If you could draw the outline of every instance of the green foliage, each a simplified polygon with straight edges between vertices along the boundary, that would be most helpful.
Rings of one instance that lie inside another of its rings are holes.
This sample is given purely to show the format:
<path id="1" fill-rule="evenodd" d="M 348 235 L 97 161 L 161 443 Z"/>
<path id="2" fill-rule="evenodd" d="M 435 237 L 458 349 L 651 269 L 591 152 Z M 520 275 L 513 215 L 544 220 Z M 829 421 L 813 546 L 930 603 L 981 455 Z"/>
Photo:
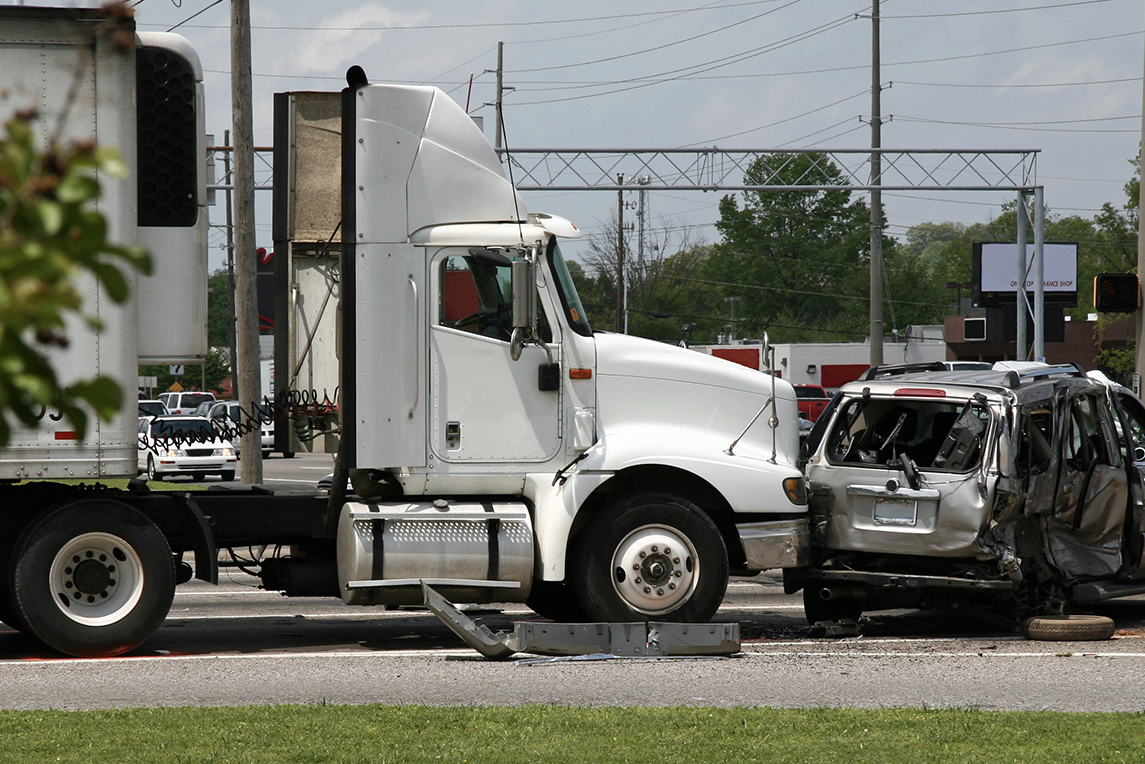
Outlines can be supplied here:
<path id="1" fill-rule="evenodd" d="M 32 113 L 22 113 L 9 120 L 0 139 L 0 444 L 6 444 L 16 423 L 34 427 L 49 406 L 58 410 L 83 438 L 88 423 L 87 407 L 104 419 L 110 419 L 121 405 L 122 395 L 115 383 L 103 376 L 81 381 L 62 388 L 51 360 L 50 347 L 67 347 L 66 318 L 70 313 L 82 317 L 94 330 L 100 327 L 96 318 L 83 315 L 82 295 L 76 281 L 86 272 L 99 279 L 109 298 L 120 303 L 128 297 L 128 280 L 120 266 L 125 265 L 150 273 L 150 257 L 138 246 L 116 246 L 107 241 L 107 224 L 94 205 L 101 191 L 96 172 L 122 179 L 128 170 L 116 151 L 86 143 L 37 149 Z"/>
<path id="2" fill-rule="evenodd" d="M 757 337 L 766 330 L 773 340 L 789 342 L 860 340 L 869 333 L 870 247 L 870 211 L 865 203 L 848 190 L 798 190 L 747 191 L 741 208 L 738 198 L 726 195 L 720 203 L 720 219 L 716 225 L 723 238 L 707 262 L 708 279 L 719 285 L 720 299 L 737 297 L 737 325 Z M 884 237 L 882 244 L 884 263 L 884 321 L 887 331 L 914 323 L 934 323 L 941 320 L 943 296 L 924 260 L 917 254 L 902 252 L 894 240 Z M 743 178 L 746 185 L 763 182 L 846 187 L 847 181 L 840 169 L 821 154 L 768 154 L 756 160 Z"/>
<path id="3" fill-rule="evenodd" d="M 1002 712 L 961 709 L 792 709 L 690 707 L 607 707 L 511 706 L 507 707 L 337 706 L 319 702 L 302 706 L 222 708 L 162 708 L 83 712 L 35 711 L 0 711 L 0 739 L 5 740 L 5 760 L 14 764 L 102 762 L 326 762 L 330 764 L 364 764 L 368 762 L 460 762 L 502 764 L 545 761 L 588 762 L 678 761 L 787 764 L 810 762 L 879 762 L 883 764 L 974 764 L 1075 762 L 1137 763 L 1145 750 L 1145 726 L 1139 713 Z"/>
<path id="4" fill-rule="evenodd" d="M 230 297 L 232 289 L 232 278 L 225 269 L 220 269 L 209 276 L 207 285 L 208 291 L 208 343 L 210 347 L 231 347 L 231 314 Z"/>
<path id="5" fill-rule="evenodd" d="M 205 359 L 206 370 L 197 365 L 186 365 L 182 375 L 177 376 L 170 373 L 170 367 L 165 365 L 153 365 L 139 367 L 139 376 L 156 376 L 156 393 L 169 390 L 177 380 L 185 390 L 201 389 L 209 391 L 217 391 L 221 384 L 231 373 L 228 350 L 224 348 L 211 347 Z M 203 385 L 205 376 L 205 388 Z"/>

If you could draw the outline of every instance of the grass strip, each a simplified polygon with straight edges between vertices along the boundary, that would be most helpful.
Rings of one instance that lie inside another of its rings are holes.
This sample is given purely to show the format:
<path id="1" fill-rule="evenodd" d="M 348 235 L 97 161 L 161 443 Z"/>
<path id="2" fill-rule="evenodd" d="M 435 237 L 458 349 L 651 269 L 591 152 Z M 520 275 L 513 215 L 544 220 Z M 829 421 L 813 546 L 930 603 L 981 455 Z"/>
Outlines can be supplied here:
<path id="1" fill-rule="evenodd" d="M 770 764 L 876 762 L 883 764 L 945 762 L 964 764 L 1039 764 L 1043 762 L 1138 762 L 1145 758 L 1145 721 L 1141 713 L 1073 714 L 1053 712 L 1005 712 L 970 710 L 853 709 L 591 708 L 544 706 L 493 707 L 359 706 L 307 705 L 224 708 L 173 708 L 90 711 L 0 711 L 0 732 L 4 761 L 13 764 L 56 762 L 219 762 L 273 762 L 339 764 L 449 762 L 504 764 L 515 762 L 766 762 Z"/>

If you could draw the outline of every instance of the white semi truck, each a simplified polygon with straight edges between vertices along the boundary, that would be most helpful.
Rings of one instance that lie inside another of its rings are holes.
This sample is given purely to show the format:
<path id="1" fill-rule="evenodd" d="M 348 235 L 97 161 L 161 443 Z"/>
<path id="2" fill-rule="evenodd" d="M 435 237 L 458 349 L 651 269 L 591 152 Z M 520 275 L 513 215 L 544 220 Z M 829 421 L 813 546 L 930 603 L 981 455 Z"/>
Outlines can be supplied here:
<path id="1" fill-rule="evenodd" d="M 462 602 L 526 602 L 544 616 L 582 620 L 706 621 L 720 605 L 729 575 L 802 564 L 809 548 L 806 495 L 797 462 L 796 400 L 792 387 L 781 379 L 671 346 L 591 329 L 561 253 L 559 239 L 579 235 L 571 222 L 527 211 L 482 132 L 452 100 L 435 88 L 371 85 L 353 69 L 342 98 L 341 371 L 341 444 L 339 473 L 353 480 L 350 496 L 337 479 L 330 495 L 276 495 L 259 488 L 160 493 L 135 480 L 126 491 L 99 487 L 101 478 L 137 476 L 134 412 L 94 428 L 83 442 L 57 439 L 50 425 L 15 436 L 0 459 L 0 619 L 64 653 L 83 657 L 124 653 L 147 639 L 167 615 L 176 585 L 192 577 L 217 581 L 217 549 L 260 544 L 289 551 L 260 561 L 264 586 L 290 595 L 339 597 L 355 606 L 422 602 L 422 582 Z M 97 370 L 133 390 L 140 361 L 194 358 L 205 352 L 205 192 L 200 70 L 194 51 L 177 35 L 137 35 L 135 52 L 117 53 L 98 41 L 95 12 L 8 7 L 0 9 L 0 88 L 9 90 L 4 112 L 34 98 L 47 119 L 70 88 L 78 56 L 84 81 L 68 132 L 121 148 L 139 183 L 107 185 L 101 208 L 119 241 L 149 244 L 156 262 L 155 276 L 136 279 L 131 302 L 122 308 L 89 293 L 105 327 L 98 336 L 79 324 L 70 328 L 72 348 L 53 357 L 59 367 L 77 375 Z M 177 201 L 173 225 L 158 226 L 143 214 L 152 197 Z M 155 137 L 154 114 L 182 114 L 171 136 Z M 157 174 L 176 187 L 163 195 L 142 184 Z M 190 147 L 194 158 L 172 169 L 169 151 Z M 50 482 L 66 476 L 92 479 L 85 487 Z M 158 61 L 164 68 L 151 88 L 145 75 Z M 189 326 L 181 340 L 168 331 Z"/>

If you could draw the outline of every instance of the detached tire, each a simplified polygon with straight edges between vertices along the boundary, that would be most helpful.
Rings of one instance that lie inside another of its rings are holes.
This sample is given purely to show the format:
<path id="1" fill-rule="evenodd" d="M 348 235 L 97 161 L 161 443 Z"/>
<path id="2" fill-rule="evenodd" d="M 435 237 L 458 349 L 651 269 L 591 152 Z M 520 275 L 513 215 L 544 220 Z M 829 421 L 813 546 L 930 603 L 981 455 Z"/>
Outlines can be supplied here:
<path id="1" fill-rule="evenodd" d="M 64 506 L 49 513 L 26 529 L 16 545 L 11 589 L 14 606 L 27 631 L 52 648 L 75 657 L 99 657 L 127 653 L 149 638 L 165 619 L 173 600 L 176 579 L 172 553 L 163 534 L 146 516 L 131 507 L 112 501 L 84 501 Z"/>
<path id="2" fill-rule="evenodd" d="M 1068 616 L 1044 616 L 1028 618 L 1023 623 L 1022 634 L 1029 639 L 1043 641 L 1101 641 L 1110 639 L 1115 631 L 1115 622 L 1108 617 L 1092 615 L 1070 615 Z"/>
<path id="3" fill-rule="evenodd" d="M 591 620 L 614 622 L 641 621 L 706 622 L 716 613 L 726 591 L 729 565 L 723 538 L 712 520 L 691 501 L 666 493 L 639 493 L 614 501 L 592 520 L 578 538 L 572 560 L 572 583 L 583 610 Z"/>

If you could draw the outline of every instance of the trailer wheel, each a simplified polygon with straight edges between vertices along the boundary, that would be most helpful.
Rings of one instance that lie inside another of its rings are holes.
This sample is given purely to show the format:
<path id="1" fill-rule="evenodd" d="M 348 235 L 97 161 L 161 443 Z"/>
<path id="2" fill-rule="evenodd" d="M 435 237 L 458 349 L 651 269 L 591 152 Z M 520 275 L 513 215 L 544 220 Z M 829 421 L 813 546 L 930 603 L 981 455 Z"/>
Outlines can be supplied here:
<path id="1" fill-rule="evenodd" d="M 687 622 L 706 622 L 715 614 L 725 593 L 728 579 L 728 558 L 722 536 L 712 520 L 690 501 L 665 493 L 639 493 L 614 501 L 592 520 L 578 538 L 573 558 L 572 583 L 582 606 L 591 619 L 614 622 L 652 620 Z"/>
<path id="2" fill-rule="evenodd" d="M 163 534 L 153 522 L 133 508 L 113 501 L 86 501 L 67 505 L 52 511 L 25 530 L 16 546 L 12 588 L 14 603 L 29 632 L 53 649 L 79 658 L 118 655 L 135 648 L 153 634 L 166 617 L 174 597 L 175 573 L 172 553 Z"/>
<path id="3" fill-rule="evenodd" d="M 0 621 L 15 630 L 21 632 L 25 632 L 27 628 L 17 612 L 10 592 L 5 582 L 0 582 Z"/>
<path id="4" fill-rule="evenodd" d="M 1065 615 L 1063 616 L 1044 616 L 1027 618 L 1023 623 L 1022 632 L 1028 639 L 1043 641 L 1100 641 L 1110 639 L 1115 632 L 1115 622 L 1108 617 L 1093 615 Z"/>
<path id="5" fill-rule="evenodd" d="M 153 455 L 149 455 L 147 463 L 147 479 L 150 481 L 157 481 L 162 480 L 164 474 L 157 469 Z"/>

